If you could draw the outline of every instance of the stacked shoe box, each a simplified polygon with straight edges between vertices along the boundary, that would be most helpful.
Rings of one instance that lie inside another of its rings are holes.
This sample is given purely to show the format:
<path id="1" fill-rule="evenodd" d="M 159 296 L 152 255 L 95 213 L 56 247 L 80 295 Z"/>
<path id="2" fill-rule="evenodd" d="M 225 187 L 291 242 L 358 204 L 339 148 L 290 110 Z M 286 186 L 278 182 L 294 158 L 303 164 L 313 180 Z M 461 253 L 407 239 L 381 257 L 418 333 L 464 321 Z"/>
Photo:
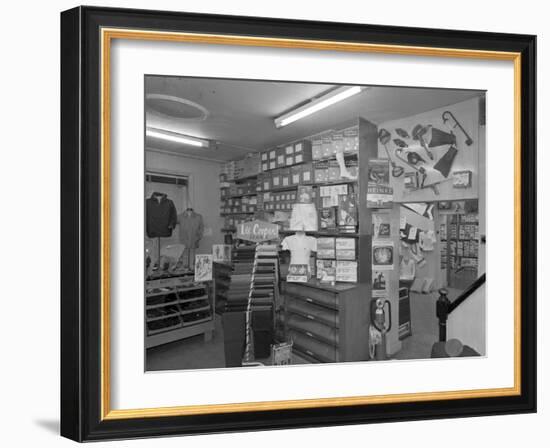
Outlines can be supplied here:
<path id="1" fill-rule="evenodd" d="M 253 268 L 254 264 L 255 250 L 254 246 L 244 246 L 234 249 L 232 254 L 233 266 L 229 288 L 227 292 L 227 298 L 226 311 L 233 311 L 246 310 L 252 277 Z"/>
<path id="2" fill-rule="evenodd" d="M 273 341 L 274 327 L 274 306 L 276 291 L 278 287 L 278 257 L 277 246 L 273 244 L 261 244 L 256 247 L 255 263 L 251 285 L 250 297 L 251 303 L 251 321 L 254 343 L 254 357 L 257 359 L 270 357 L 270 348 Z"/>

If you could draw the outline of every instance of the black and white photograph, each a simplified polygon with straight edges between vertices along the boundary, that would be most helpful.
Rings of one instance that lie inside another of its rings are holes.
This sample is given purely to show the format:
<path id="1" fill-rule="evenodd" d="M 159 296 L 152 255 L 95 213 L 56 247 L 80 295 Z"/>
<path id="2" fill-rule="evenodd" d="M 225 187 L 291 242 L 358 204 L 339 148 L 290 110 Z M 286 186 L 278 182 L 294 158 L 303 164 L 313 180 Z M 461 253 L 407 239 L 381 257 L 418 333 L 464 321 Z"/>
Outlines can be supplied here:
<path id="1" fill-rule="evenodd" d="M 144 237 L 145 371 L 162 371 L 303 365 L 330 363 L 404 361 L 486 356 L 486 286 L 485 282 L 486 206 L 486 91 L 405 86 L 324 84 L 271 80 L 212 78 L 151 74 L 144 77 L 145 233 Z"/>

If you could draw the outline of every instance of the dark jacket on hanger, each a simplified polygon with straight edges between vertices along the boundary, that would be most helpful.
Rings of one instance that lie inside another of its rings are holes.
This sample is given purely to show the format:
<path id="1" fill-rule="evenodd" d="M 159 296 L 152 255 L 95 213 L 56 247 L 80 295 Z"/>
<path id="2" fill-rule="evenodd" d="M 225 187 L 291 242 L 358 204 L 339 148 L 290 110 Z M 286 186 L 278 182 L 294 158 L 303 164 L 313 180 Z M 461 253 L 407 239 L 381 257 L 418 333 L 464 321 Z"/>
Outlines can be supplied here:
<path id="1" fill-rule="evenodd" d="M 186 248 L 198 248 L 200 239 L 202 239 L 204 231 L 204 225 L 202 216 L 191 210 L 189 212 L 185 212 L 179 215 L 178 219 L 179 225 L 179 239 L 181 244 L 185 245 Z"/>
<path id="2" fill-rule="evenodd" d="M 171 237 L 173 228 L 177 225 L 177 212 L 174 204 L 172 200 L 168 199 L 166 194 L 154 192 L 151 197 L 146 200 L 146 230 L 147 236 L 151 238 L 162 237 Z"/>

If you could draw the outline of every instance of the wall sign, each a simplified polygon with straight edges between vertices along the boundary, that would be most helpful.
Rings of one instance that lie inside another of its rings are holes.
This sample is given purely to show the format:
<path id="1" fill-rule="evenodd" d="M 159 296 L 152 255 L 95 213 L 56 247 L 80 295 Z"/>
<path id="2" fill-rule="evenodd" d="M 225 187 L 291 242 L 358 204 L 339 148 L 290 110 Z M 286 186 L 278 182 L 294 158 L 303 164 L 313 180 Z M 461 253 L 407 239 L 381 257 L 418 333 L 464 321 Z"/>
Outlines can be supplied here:
<path id="1" fill-rule="evenodd" d="M 279 238 L 279 226 L 268 222 L 257 220 L 242 223 L 237 226 L 237 231 L 236 238 L 254 242 L 260 242 L 272 240 Z"/>

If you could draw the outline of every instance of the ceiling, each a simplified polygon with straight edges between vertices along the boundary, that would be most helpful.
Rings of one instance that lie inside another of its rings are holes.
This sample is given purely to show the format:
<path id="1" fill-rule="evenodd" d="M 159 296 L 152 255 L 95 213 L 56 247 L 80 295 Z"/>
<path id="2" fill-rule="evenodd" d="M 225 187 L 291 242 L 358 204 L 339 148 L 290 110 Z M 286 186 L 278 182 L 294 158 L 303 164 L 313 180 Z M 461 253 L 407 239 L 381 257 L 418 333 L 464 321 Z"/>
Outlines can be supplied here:
<path id="1" fill-rule="evenodd" d="M 157 76 L 147 76 L 145 82 L 146 104 L 146 126 L 211 140 L 210 148 L 197 148 L 152 137 L 146 137 L 146 149 L 172 152 L 199 158 L 224 161 L 237 159 L 252 151 L 259 151 L 328 130 L 361 116 L 377 124 L 431 110 L 465 100 L 480 95 L 479 91 L 411 88 L 397 87 L 372 87 L 359 94 L 279 129 L 274 126 L 274 118 L 335 87 L 329 84 L 317 84 Z M 161 100 L 167 97 L 177 97 L 177 102 Z"/>

